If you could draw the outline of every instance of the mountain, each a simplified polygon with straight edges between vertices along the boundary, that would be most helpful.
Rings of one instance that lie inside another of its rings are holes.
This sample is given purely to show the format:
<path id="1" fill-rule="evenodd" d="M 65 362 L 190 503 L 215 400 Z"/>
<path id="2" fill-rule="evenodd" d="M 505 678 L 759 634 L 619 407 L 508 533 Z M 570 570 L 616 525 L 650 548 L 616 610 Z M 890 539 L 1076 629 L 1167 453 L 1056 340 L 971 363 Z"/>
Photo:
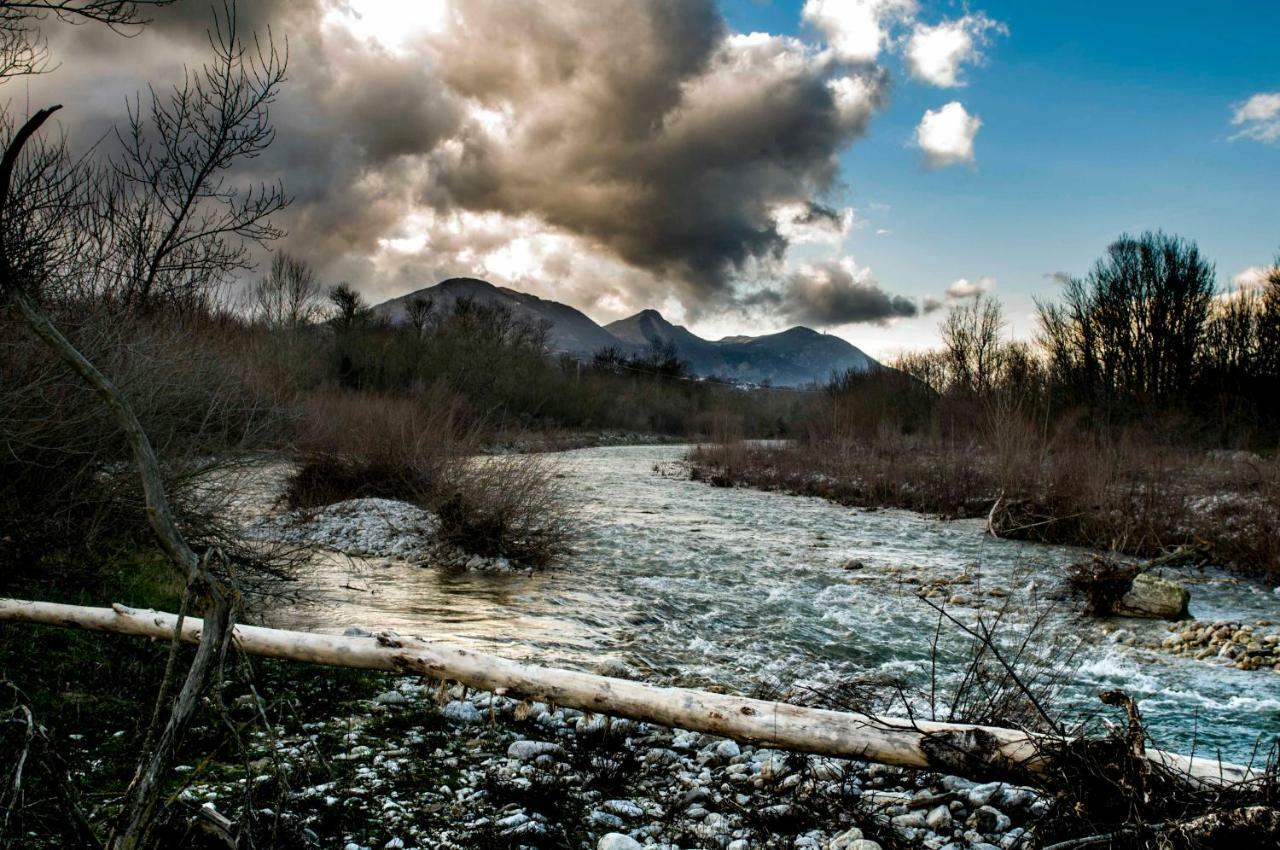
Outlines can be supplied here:
<path id="1" fill-rule="evenodd" d="M 605 326 L 605 330 L 634 348 L 644 348 L 653 343 L 670 343 L 681 359 L 689 362 L 694 373 L 700 375 L 725 374 L 726 364 L 722 353 L 715 343 L 700 338 L 682 326 L 671 324 L 655 310 L 647 309 L 628 318 L 616 321 Z"/>
<path id="2" fill-rule="evenodd" d="M 701 377 L 716 376 L 745 383 L 791 386 L 826 382 L 833 374 L 849 369 L 864 371 L 880 367 L 879 363 L 842 338 L 801 327 L 759 337 L 735 336 L 713 341 L 703 339 L 682 326 L 670 323 L 655 310 L 649 309 L 602 327 L 583 313 L 567 305 L 472 278 L 454 278 L 375 306 L 375 314 L 397 324 L 407 321 L 407 305 L 415 298 L 431 298 L 436 310 L 449 309 L 458 298 L 469 297 L 483 303 L 498 303 L 506 306 L 518 317 L 548 323 L 552 349 L 584 357 L 608 347 L 616 347 L 627 353 L 638 352 L 652 343 L 671 344 L 680 358 L 690 363 L 693 372 Z"/>
<path id="3" fill-rule="evenodd" d="M 430 298 L 436 311 L 450 310 L 458 298 L 469 297 L 480 303 L 497 303 L 505 305 L 519 318 L 549 322 L 551 348 L 559 351 L 582 355 L 589 355 L 603 348 L 618 345 L 618 340 L 581 312 L 567 305 L 472 278 L 452 278 L 437 284 L 379 304 L 374 309 L 375 314 L 395 324 L 407 322 L 407 306 L 414 298 Z"/>
<path id="4" fill-rule="evenodd" d="M 656 343 L 671 343 L 680 358 L 689 362 L 696 374 L 721 376 L 737 381 L 791 386 L 825 381 L 834 374 L 849 369 L 864 371 L 879 367 L 877 362 L 841 338 L 802 327 L 795 327 L 779 333 L 757 337 L 736 336 L 710 341 L 697 336 L 683 327 L 666 321 L 657 311 L 649 309 L 628 318 L 606 325 L 605 330 L 636 347 Z"/>

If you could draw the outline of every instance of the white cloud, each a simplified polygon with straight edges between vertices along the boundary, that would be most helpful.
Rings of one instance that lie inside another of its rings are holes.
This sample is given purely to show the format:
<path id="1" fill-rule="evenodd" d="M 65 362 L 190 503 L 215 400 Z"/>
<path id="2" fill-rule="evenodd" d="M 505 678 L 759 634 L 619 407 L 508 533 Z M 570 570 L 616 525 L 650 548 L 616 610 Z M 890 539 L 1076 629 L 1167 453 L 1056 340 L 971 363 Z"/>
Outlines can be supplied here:
<path id="1" fill-rule="evenodd" d="M 791 243 L 819 243 L 840 244 L 855 226 L 855 213 L 853 209 L 829 210 L 815 209 L 811 204 L 789 203 L 776 206 L 771 212 L 779 233 Z"/>
<path id="2" fill-rule="evenodd" d="M 923 151 L 929 167 L 939 168 L 955 164 L 974 162 L 974 138 L 983 124 L 978 117 L 970 115 L 959 101 L 952 101 L 938 110 L 927 110 L 916 128 L 915 143 Z"/>
<path id="3" fill-rule="evenodd" d="M 842 125 L 851 128 L 865 127 L 875 111 L 884 102 L 884 83 L 881 77 L 872 75 L 838 77 L 828 81 L 827 86 L 831 91 L 838 116 Z"/>
<path id="4" fill-rule="evenodd" d="M 1259 266 L 1251 266 L 1233 276 L 1232 283 L 1236 290 L 1243 292 L 1261 289 L 1265 286 L 1270 275 L 1275 273 L 1276 269 Z"/>
<path id="5" fill-rule="evenodd" d="M 1232 139 L 1246 138 L 1265 143 L 1272 143 L 1280 141 L 1280 92 L 1257 93 L 1243 103 L 1236 106 L 1232 120 L 1233 125 L 1241 127 L 1240 131 L 1234 135 Z"/>
<path id="6" fill-rule="evenodd" d="M 996 283 L 995 278 L 984 276 L 972 281 L 965 278 L 956 279 L 946 290 L 947 299 L 952 302 L 972 298 L 989 291 L 995 287 Z"/>
<path id="7" fill-rule="evenodd" d="M 806 0 L 801 17 L 820 31 L 839 60 L 851 63 L 869 63 L 875 60 L 888 37 L 888 29 L 894 22 L 909 20 L 916 12 L 916 0 Z"/>
<path id="8" fill-rule="evenodd" d="M 1006 26 L 979 13 L 931 26 L 923 24 L 916 25 L 906 45 L 906 61 L 911 74 L 922 81 L 941 87 L 953 87 L 965 85 L 960 76 L 961 66 L 981 61 L 983 57 L 981 50 L 990 40 L 990 33 L 1007 33 Z"/>

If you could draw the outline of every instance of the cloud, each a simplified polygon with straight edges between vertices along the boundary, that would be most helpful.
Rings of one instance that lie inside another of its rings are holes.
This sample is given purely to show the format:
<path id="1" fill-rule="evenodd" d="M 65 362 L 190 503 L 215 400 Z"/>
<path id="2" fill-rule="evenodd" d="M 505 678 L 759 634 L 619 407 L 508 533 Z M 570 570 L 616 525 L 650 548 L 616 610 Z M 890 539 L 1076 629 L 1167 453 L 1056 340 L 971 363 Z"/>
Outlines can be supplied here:
<path id="1" fill-rule="evenodd" d="M 926 315 L 933 313 L 941 309 L 945 306 L 945 300 L 933 296 L 926 296 L 922 302 L 922 312 Z"/>
<path id="2" fill-rule="evenodd" d="M 774 209 L 773 216 L 778 231 L 790 244 L 813 243 L 839 244 L 855 227 L 855 214 L 852 208 L 835 209 L 814 203 L 787 203 Z"/>
<path id="3" fill-rule="evenodd" d="M 841 64 L 834 53 L 786 36 L 732 33 L 713 0 L 602 0 L 588 4 L 541 0 L 437 0 L 428 26 L 389 29 L 387 14 L 350 26 L 352 14 L 385 0 L 268 0 L 243 5 L 241 24 L 289 36 L 290 77 L 272 111 L 277 143 L 235 177 L 281 177 L 296 200 L 280 219 L 291 235 L 280 245 L 312 259 L 326 279 L 348 279 L 374 297 L 434 283 L 444 274 L 488 274 L 503 284 L 533 287 L 586 308 L 599 299 L 625 310 L 676 299 L 693 314 L 732 306 L 741 279 L 762 269 L 775 271 L 794 242 L 837 242 L 853 224 L 852 212 L 828 201 L 839 188 L 839 153 L 862 135 L 885 99 L 888 76 L 879 66 Z M 162 90 L 203 47 L 208 7 L 189 3 L 155 9 L 155 24 L 131 41 L 92 27 L 58 28 L 55 48 L 65 67 L 30 82 L 33 101 L 65 102 L 74 135 L 92 142 L 124 114 L 125 97 L 153 82 Z M 880 17 L 910 5 L 896 0 L 870 4 Z"/>
<path id="4" fill-rule="evenodd" d="M 747 299 L 746 303 L 773 307 L 791 322 L 819 327 L 827 327 L 858 323 L 889 324 L 895 319 L 914 317 L 920 312 L 915 302 L 907 297 L 888 293 L 872 277 L 869 269 L 857 266 L 850 257 L 837 261 L 825 261 L 803 265 L 788 275 L 780 290 L 764 290 Z"/>
<path id="5" fill-rule="evenodd" d="M 1280 269 L 1273 267 L 1252 266 L 1243 270 L 1232 277 L 1232 286 L 1239 292 L 1255 291 L 1264 288 L 1272 277 L 1280 273 Z"/>
<path id="6" fill-rule="evenodd" d="M 933 25 L 916 24 L 906 45 L 905 56 L 909 72 L 918 79 L 936 86 L 949 88 L 965 85 L 960 75 L 962 65 L 980 62 L 983 57 L 981 48 L 988 44 L 993 34 L 1008 34 L 1007 26 L 980 13 Z"/>
<path id="7" fill-rule="evenodd" d="M 1044 273 L 1044 278 L 1051 280 L 1058 284 L 1063 285 L 1067 284 L 1072 280 L 1072 276 L 1068 273 L 1063 271 Z"/>
<path id="8" fill-rule="evenodd" d="M 957 279 L 946 290 L 947 301 L 952 302 L 974 298 L 993 289 L 996 284 L 995 278 L 985 276 L 974 280 L 963 278 Z"/>
<path id="9" fill-rule="evenodd" d="M 1274 143 L 1280 140 L 1280 92 L 1256 93 L 1243 103 L 1234 107 L 1232 124 L 1243 129 L 1232 136 L 1232 140 L 1246 138 L 1265 143 Z"/>
<path id="10" fill-rule="evenodd" d="M 915 13 L 917 6 L 915 0 L 806 0 L 802 10 L 802 19 L 811 24 L 823 35 L 834 54 L 842 62 L 857 64 L 870 63 L 876 60 L 889 35 L 888 30 L 893 23 L 910 19 Z"/>
<path id="11" fill-rule="evenodd" d="M 927 110 L 916 128 L 915 143 L 923 151 L 926 163 L 932 168 L 940 168 L 955 164 L 974 164 L 974 138 L 983 124 L 978 117 L 970 115 L 959 101 L 952 101 L 938 110 Z"/>

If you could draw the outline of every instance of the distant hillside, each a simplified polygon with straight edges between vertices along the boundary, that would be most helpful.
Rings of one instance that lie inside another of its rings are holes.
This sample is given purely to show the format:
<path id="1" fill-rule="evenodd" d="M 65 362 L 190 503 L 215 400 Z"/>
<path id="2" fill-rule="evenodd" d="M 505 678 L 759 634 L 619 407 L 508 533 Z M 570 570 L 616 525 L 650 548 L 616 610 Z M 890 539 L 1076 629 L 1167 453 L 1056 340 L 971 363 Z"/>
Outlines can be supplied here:
<path id="1" fill-rule="evenodd" d="M 505 304 L 516 316 L 549 323 L 551 345 L 555 350 L 587 357 L 604 348 L 615 347 L 629 353 L 641 350 L 653 342 L 670 343 L 698 376 L 718 376 L 745 383 L 770 383 L 783 387 L 825 382 L 834 374 L 849 369 L 864 371 L 880 367 L 876 361 L 841 338 L 800 326 L 762 337 L 737 336 L 715 341 L 703 339 L 684 327 L 670 323 L 655 310 L 646 310 L 603 327 L 570 306 L 472 278 L 454 278 L 375 306 L 375 313 L 396 324 L 406 321 L 406 306 L 413 298 L 430 298 L 438 309 L 450 309 L 458 297 L 470 297 L 480 302 Z"/>
<path id="2" fill-rule="evenodd" d="M 737 381 L 792 386 L 826 381 L 834 373 L 852 369 L 863 371 L 875 368 L 880 364 L 841 338 L 802 327 L 760 337 L 738 336 L 712 341 L 701 338 L 681 326 L 671 324 L 656 311 L 646 310 L 631 317 L 606 325 L 604 329 L 625 341 L 642 346 L 654 342 L 671 342 L 679 356 L 690 363 L 697 374 L 723 376 Z"/>
<path id="3" fill-rule="evenodd" d="M 616 321 L 605 326 L 605 330 L 624 342 L 638 348 L 644 348 L 655 342 L 673 344 L 680 358 L 690 363 L 694 372 L 699 375 L 725 375 L 727 366 L 722 353 L 715 344 L 697 336 L 682 326 L 671 324 L 655 310 L 647 309 L 628 318 Z"/>
<path id="4" fill-rule="evenodd" d="M 549 322 L 551 346 L 556 350 L 583 355 L 589 355 L 605 347 L 618 345 L 618 340 L 581 312 L 567 305 L 472 278 L 451 278 L 440 283 L 382 303 L 373 308 L 376 314 L 398 324 L 406 321 L 406 307 L 415 297 L 431 298 L 436 310 L 451 310 L 454 302 L 461 297 L 470 297 L 482 303 L 500 303 L 509 307 L 517 317 Z"/>

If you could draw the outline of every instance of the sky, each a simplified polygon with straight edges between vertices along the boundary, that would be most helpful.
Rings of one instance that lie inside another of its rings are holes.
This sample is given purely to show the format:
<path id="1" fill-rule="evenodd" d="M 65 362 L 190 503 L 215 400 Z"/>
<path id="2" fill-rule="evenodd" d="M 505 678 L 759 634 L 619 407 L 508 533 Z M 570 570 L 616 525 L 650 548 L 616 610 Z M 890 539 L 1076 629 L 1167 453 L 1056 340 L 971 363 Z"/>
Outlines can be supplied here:
<path id="1" fill-rule="evenodd" d="M 877 357 L 937 344 L 937 324 L 946 311 L 985 291 L 1004 302 L 1011 337 L 1033 335 L 1035 299 L 1054 299 L 1061 275 L 1081 275 L 1119 234 L 1158 228 L 1194 239 L 1216 263 L 1222 287 L 1248 280 L 1280 252 L 1280 66 L 1274 51 L 1280 2 L 948 2 L 944 0 L 680 0 L 258 0 L 241 4 L 240 28 L 288 41 L 291 75 L 272 110 L 277 144 L 234 176 L 241 180 L 281 178 L 296 200 L 279 221 L 290 232 L 279 247 L 312 262 L 327 282 L 349 281 L 375 302 L 456 276 L 475 276 L 571 304 L 604 324 L 650 306 L 706 337 L 774 332 L 799 323 L 837 334 Z M 208 4 L 182 0 L 131 39 L 93 27 L 50 26 L 49 39 L 59 65 L 46 75 L 11 84 L 3 94 L 29 109 L 56 98 L 65 133 L 110 155 L 109 127 L 125 118 L 125 100 L 152 83 L 159 91 L 204 57 Z"/>

